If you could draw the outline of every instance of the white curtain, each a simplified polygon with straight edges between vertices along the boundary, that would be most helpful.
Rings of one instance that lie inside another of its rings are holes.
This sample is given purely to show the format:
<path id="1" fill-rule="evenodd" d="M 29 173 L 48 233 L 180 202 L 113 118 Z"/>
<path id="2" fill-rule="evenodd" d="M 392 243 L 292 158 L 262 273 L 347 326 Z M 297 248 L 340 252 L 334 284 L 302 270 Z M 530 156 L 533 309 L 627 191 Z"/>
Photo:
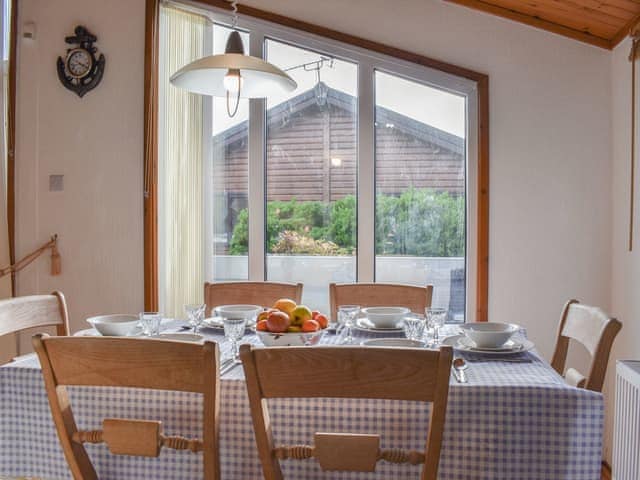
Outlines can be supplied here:
<path id="1" fill-rule="evenodd" d="M 202 96 L 189 93 L 170 85 L 169 79 L 172 74 L 187 63 L 204 56 L 206 36 L 210 24 L 205 17 L 168 6 L 162 6 L 160 19 L 159 110 L 159 210 L 159 254 L 160 306 L 166 316 L 182 318 L 184 304 L 203 302 L 204 263 L 203 258 L 203 155 L 205 136 L 204 129 L 204 100 Z"/>

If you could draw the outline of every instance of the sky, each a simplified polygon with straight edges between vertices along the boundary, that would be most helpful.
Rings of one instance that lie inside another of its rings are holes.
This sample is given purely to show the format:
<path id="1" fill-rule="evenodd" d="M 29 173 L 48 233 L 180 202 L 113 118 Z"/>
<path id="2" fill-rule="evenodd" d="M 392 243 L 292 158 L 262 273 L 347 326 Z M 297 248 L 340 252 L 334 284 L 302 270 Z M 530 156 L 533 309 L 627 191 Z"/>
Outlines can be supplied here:
<path id="1" fill-rule="evenodd" d="M 437 128 L 461 137 L 465 136 L 465 98 L 425 85 L 381 72 L 376 72 L 375 86 L 376 96 L 376 104 Z M 357 96 L 357 64 L 334 58 L 333 65 L 326 61 L 320 72 L 320 80 L 330 87 L 353 96 Z M 267 60 L 283 70 L 319 60 L 322 56 L 318 53 L 268 39 L 266 46 Z M 224 98 L 214 98 L 213 135 L 248 119 L 248 100 L 242 100 L 237 114 L 232 119 L 228 117 Z M 268 98 L 267 105 L 268 109 L 314 87 L 317 82 L 317 71 L 305 71 L 302 67 L 287 72 L 299 85 L 295 91 Z M 229 29 L 215 25 L 214 30 L 214 53 L 223 53 Z M 248 51 L 248 34 L 242 33 L 246 51 Z"/>

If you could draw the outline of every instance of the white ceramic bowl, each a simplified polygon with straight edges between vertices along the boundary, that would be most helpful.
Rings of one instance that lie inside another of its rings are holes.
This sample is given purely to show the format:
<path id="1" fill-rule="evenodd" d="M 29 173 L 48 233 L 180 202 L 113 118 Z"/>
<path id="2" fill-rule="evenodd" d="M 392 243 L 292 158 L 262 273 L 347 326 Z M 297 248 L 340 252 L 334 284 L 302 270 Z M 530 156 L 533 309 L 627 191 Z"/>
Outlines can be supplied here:
<path id="1" fill-rule="evenodd" d="M 263 331 L 256 331 L 257 336 L 265 346 L 303 346 L 307 345 L 309 346 L 318 344 L 323 336 L 325 330 L 322 329 L 315 332 L 283 333 L 275 333 Z"/>
<path id="2" fill-rule="evenodd" d="M 473 322 L 460 325 L 460 328 L 466 337 L 470 339 L 478 348 L 496 348 L 504 345 L 519 328 L 517 325 L 494 322 Z"/>
<path id="3" fill-rule="evenodd" d="M 400 320 L 406 315 L 410 313 L 410 309 L 403 307 L 368 307 L 361 310 L 364 314 L 373 325 L 378 328 L 390 328 L 395 327 Z"/>
<path id="4" fill-rule="evenodd" d="M 122 314 L 113 314 L 111 315 L 104 315 L 91 317 L 85 320 L 102 335 L 105 336 L 127 336 L 133 334 L 137 327 L 139 322 L 139 319 L 137 315 Z"/>
<path id="5" fill-rule="evenodd" d="M 240 304 L 236 305 L 222 305 L 214 308 L 214 310 L 218 316 L 231 319 L 246 319 L 249 321 L 256 318 L 258 314 L 264 310 L 263 307 L 255 305 L 247 305 Z"/>

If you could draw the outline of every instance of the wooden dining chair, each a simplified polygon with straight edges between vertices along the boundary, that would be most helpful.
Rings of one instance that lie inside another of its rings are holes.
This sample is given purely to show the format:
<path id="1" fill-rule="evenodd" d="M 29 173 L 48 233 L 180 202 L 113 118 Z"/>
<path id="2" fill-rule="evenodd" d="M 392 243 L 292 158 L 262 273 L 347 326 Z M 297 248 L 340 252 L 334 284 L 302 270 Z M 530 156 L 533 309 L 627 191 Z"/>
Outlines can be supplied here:
<path id="1" fill-rule="evenodd" d="M 56 335 L 63 336 L 69 335 L 69 324 L 67 307 L 64 295 L 58 290 L 49 295 L 38 295 L 17 297 L 0 300 L 0 336 L 19 332 L 23 330 L 35 327 L 56 326 Z"/>
<path id="2" fill-rule="evenodd" d="M 301 301 L 303 287 L 303 283 L 267 282 L 216 282 L 214 283 L 205 283 L 204 288 L 204 296 L 207 307 L 207 312 L 216 307 L 221 305 L 238 304 L 251 304 L 266 307 L 271 307 L 278 299 L 287 298 L 294 300 L 298 305 Z"/>
<path id="3" fill-rule="evenodd" d="M 97 474 L 82 444 L 89 443 L 106 443 L 111 454 L 157 457 L 162 447 L 203 453 L 204 480 L 218 480 L 220 476 L 218 448 L 219 428 L 218 422 L 219 400 L 219 351 L 216 343 L 206 342 L 202 345 L 183 342 L 109 337 L 50 337 L 44 333 L 33 336 L 33 344 L 40 361 L 51 411 L 61 445 L 74 480 L 97 480 Z M 101 430 L 79 430 L 76 425 L 65 386 L 102 386 L 194 392 L 203 394 L 203 439 L 189 439 L 178 436 L 164 436 L 160 421 L 109 418 L 104 419 Z"/>
<path id="4" fill-rule="evenodd" d="M 336 320 L 338 307 L 342 305 L 352 304 L 364 307 L 387 306 L 400 306 L 408 308 L 413 312 L 424 315 L 426 308 L 431 306 L 433 290 L 433 285 L 420 286 L 380 283 L 361 283 L 343 284 L 331 283 L 329 286 L 331 318 Z"/>
<path id="5" fill-rule="evenodd" d="M 563 375 L 567 383 L 576 387 L 601 392 L 612 345 L 615 338 L 623 325 L 617 319 L 611 318 L 599 308 L 581 304 L 576 300 L 569 300 L 564 306 L 558 329 L 556 345 L 551 364 L 554 369 L 561 375 Z M 591 360 L 588 373 L 586 377 L 576 369 L 569 367 L 565 373 L 566 361 L 570 338 L 576 341 L 585 347 L 591 356 Z"/>
<path id="6" fill-rule="evenodd" d="M 451 347 L 443 347 L 439 350 L 347 347 L 324 347 L 320 348 L 288 347 L 257 348 L 246 344 L 241 346 L 240 353 L 244 368 L 256 440 L 265 480 L 282 480 L 280 460 L 316 458 L 323 471 L 346 471 L 373 472 L 379 460 L 396 463 L 423 464 L 421 480 L 436 480 L 447 404 L 452 352 Z M 380 435 L 315 432 L 313 445 L 274 445 L 267 400 L 274 398 L 336 398 L 386 399 L 431 402 L 432 406 L 424 451 L 397 449 L 380 449 Z M 300 374 L 313 371 L 313 375 Z"/>

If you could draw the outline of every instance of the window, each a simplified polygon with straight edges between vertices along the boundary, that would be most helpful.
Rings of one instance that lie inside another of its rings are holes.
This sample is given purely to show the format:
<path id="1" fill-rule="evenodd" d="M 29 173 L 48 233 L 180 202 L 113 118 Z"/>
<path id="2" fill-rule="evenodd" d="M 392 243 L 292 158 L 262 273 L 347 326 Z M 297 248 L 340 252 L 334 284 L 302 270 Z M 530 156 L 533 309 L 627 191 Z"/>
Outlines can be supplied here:
<path id="1" fill-rule="evenodd" d="M 304 282 L 303 302 L 312 308 L 328 311 L 328 283 L 333 282 L 391 282 L 434 285 L 433 305 L 448 308 L 451 321 L 464 321 L 476 310 L 477 233 L 478 85 L 478 81 L 243 16 L 239 24 L 247 52 L 264 58 L 288 72 L 299 83 L 296 91 L 266 100 L 243 101 L 236 117 L 228 119 L 224 99 L 203 99 L 201 109 L 188 93 L 177 102 L 167 99 L 176 94 L 167 77 L 188 61 L 183 44 L 186 38 L 197 38 L 204 52 L 221 52 L 229 32 L 227 14 L 213 9 L 197 10 L 191 5 L 180 11 L 174 6 L 161 6 L 161 18 L 191 14 L 193 26 L 172 36 L 170 29 L 160 28 L 159 130 L 159 259 L 161 308 L 168 314 L 180 315 L 181 304 L 201 299 L 203 281 L 264 280 Z M 200 203 L 166 195 L 177 176 L 200 193 Z M 181 289 L 180 299 L 173 292 L 177 283 L 195 270 L 203 273 L 193 285 Z M 183 61 L 166 61 L 179 42 Z M 192 152 L 190 162 L 200 164 L 199 169 L 185 169 L 185 152 Z M 163 249 L 163 241 L 183 246 Z M 181 148 L 171 147 L 168 136 Z"/>
<path id="2" fill-rule="evenodd" d="M 207 104 L 212 106 L 211 115 L 205 113 L 209 126 L 211 141 L 210 161 L 204 164 L 212 166 L 207 171 L 204 183 L 205 199 L 205 209 L 210 214 L 205 214 L 204 223 L 208 225 L 205 246 L 206 279 L 216 281 L 235 281 L 248 279 L 248 231 L 241 229 L 247 225 L 249 216 L 248 203 L 248 133 L 249 101 L 241 98 L 237 114 L 231 118 L 227 114 L 225 98 L 206 98 Z M 212 54 L 224 53 L 225 43 L 231 29 L 219 24 L 213 24 L 212 30 L 213 42 Z M 242 31 L 241 36 L 245 49 L 249 51 L 249 34 Z"/>
<path id="3" fill-rule="evenodd" d="M 375 71 L 375 102 L 376 240 L 375 276 L 377 281 L 434 285 L 433 305 L 447 308 L 450 321 L 463 321 L 465 310 L 465 251 L 466 247 L 465 214 L 465 175 L 466 153 L 465 136 L 466 114 L 465 97 L 381 71 Z"/>
<path id="4" fill-rule="evenodd" d="M 266 275 L 268 280 L 304 283 L 303 303 L 328 312 L 328 284 L 332 282 L 355 282 L 357 237 L 356 221 L 357 95 L 357 65 L 314 51 L 273 40 L 266 39 L 266 60 L 287 71 L 298 84 L 298 89 L 286 97 L 272 98 L 267 101 L 266 140 Z"/>

